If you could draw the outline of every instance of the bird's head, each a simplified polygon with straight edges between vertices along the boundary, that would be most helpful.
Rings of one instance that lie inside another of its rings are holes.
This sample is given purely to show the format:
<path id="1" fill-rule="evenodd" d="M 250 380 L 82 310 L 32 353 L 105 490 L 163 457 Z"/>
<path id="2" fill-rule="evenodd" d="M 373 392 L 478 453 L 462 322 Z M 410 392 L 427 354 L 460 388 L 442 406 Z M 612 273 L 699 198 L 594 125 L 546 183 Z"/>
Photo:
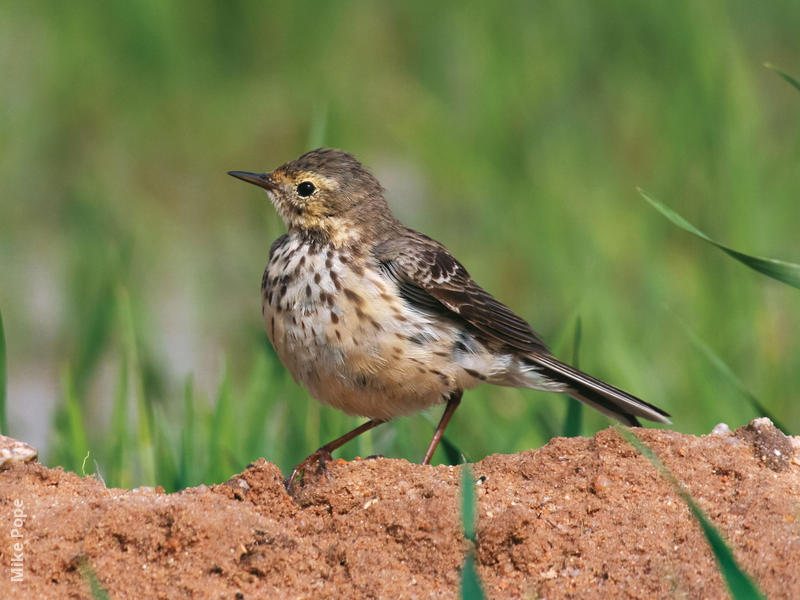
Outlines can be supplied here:
<path id="1" fill-rule="evenodd" d="M 270 197 L 275 208 L 290 230 L 320 232 L 331 239 L 345 234 L 347 229 L 366 221 L 372 213 L 388 212 L 383 196 L 383 189 L 378 181 L 349 153 L 335 149 L 315 149 L 267 173 L 262 174 L 239 171 L 229 171 L 230 175 L 263 188 Z"/>

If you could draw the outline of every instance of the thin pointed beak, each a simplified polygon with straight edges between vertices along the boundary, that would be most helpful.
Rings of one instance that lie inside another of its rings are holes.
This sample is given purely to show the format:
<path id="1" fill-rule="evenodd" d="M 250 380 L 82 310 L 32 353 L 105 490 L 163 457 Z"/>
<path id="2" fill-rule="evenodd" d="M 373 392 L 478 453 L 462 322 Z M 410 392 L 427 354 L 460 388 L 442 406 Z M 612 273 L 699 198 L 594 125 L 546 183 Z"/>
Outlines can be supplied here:
<path id="1" fill-rule="evenodd" d="M 275 183 L 272 178 L 270 173 L 265 173 L 261 174 L 241 171 L 229 171 L 228 174 L 234 177 L 266 189 L 270 190 L 275 187 Z"/>

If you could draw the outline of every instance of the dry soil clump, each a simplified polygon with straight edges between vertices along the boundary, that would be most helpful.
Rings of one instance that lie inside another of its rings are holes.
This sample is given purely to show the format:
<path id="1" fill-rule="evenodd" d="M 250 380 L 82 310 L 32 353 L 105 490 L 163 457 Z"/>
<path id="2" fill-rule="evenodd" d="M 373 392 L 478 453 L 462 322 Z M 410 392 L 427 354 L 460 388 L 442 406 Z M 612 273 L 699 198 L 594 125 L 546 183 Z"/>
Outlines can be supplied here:
<path id="1" fill-rule="evenodd" d="M 0 542 L 0 598 L 90 598 L 84 565 L 88 565 L 112 598 L 260 598 L 264 597 L 345 598 L 456 598 L 466 546 L 460 523 L 459 467 L 425 467 L 390 458 L 331 463 L 329 478 L 309 474 L 291 499 L 283 489 L 279 468 L 261 459 L 222 485 L 193 488 L 169 495 L 148 488 L 131 491 L 105 488 L 101 482 L 32 462 L 35 453 L 18 451 L 0 467 L 0 512 L 4 518 Z M 476 555 L 479 573 L 489 598 L 724 598 L 724 584 L 702 533 L 683 502 L 646 460 L 610 429 L 589 438 L 554 439 L 543 448 L 509 456 L 493 455 L 474 465 L 478 503 Z M 735 432 L 696 437 L 663 430 L 635 430 L 656 451 L 728 539 L 738 560 L 771 598 L 800 598 L 800 438 L 787 438 L 763 419 Z M 21 581 L 12 581 L 16 565 L 22 564 Z"/>

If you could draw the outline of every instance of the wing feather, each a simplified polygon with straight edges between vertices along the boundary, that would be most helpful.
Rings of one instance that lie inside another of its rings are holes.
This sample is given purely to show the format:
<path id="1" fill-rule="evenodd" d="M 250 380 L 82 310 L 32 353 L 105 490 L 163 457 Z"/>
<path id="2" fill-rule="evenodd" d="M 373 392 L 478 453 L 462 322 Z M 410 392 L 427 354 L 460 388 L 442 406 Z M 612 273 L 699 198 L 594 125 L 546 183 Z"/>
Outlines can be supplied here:
<path id="1" fill-rule="evenodd" d="M 408 229 L 405 234 L 397 236 L 376 246 L 374 254 L 384 272 L 395 282 L 404 299 L 420 310 L 436 312 L 460 319 L 482 335 L 486 341 L 498 344 L 507 351 L 521 353 L 540 375 L 564 384 L 571 395 L 603 413 L 629 425 L 639 425 L 636 416 L 669 424 L 669 414 L 659 408 L 559 361 L 551 355 L 544 344 L 528 324 L 473 281 L 464 267 L 439 242 Z"/>
<path id="2" fill-rule="evenodd" d="M 374 254 L 384 272 L 395 281 L 402 296 L 409 302 L 423 310 L 442 312 L 457 316 L 495 342 L 525 353 L 536 352 L 547 352 L 546 346 L 526 322 L 473 281 L 466 269 L 457 261 L 443 245 L 422 234 L 410 230 L 404 235 L 395 237 L 376 246 Z"/>

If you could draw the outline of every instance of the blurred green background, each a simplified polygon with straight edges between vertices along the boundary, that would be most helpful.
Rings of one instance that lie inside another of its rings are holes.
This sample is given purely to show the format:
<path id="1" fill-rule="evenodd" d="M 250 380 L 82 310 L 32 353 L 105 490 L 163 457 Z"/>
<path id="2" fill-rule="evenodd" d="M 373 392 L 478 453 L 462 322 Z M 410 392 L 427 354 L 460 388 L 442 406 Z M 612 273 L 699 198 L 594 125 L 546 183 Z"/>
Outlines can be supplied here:
<path id="1" fill-rule="evenodd" d="M 680 323 L 693 329 L 783 423 L 800 430 L 800 293 L 751 271 L 669 223 L 635 193 L 639 185 L 720 241 L 745 252 L 800 261 L 800 95 L 761 64 L 768 60 L 798 75 L 798 2 L 402 2 L 94 2 L 0 3 L 0 258 L 0 303 L 7 336 L 9 433 L 39 446 L 45 463 L 102 475 L 109 485 L 162 484 L 169 489 L 228 477 L 261 455 L 286 468 L 359 422 L 316 404 L 283 370 L 262 331 L 259 284 L 270 244 L 284 229 L 264 194 L 225 175 L 228 169 L 269 170 L 316 145 L 345 148 L 372 169 L 388 189 L 388 200 L 401 220 L 446 243 L 482 285 L 530 321 L 559 356 L 570 360 L 576 318 L 582 319 L 581 367 L 670 411 L 677 430 L 701 435 L 723 420 L 735 428 L 757 415 L 742 395 L 693 345 Z M 561 432 L 567 404 L 563 396 L 485 386 L 467 394 L 447 433 L 469 459 L 537 447 Z M 420 461 L 439 409 L 379 428 L 341 451 L 343 457 L 378 453 Z M 604 417 L 586 413 L 582 431 L 587 435 L 608 424 Z"/>

